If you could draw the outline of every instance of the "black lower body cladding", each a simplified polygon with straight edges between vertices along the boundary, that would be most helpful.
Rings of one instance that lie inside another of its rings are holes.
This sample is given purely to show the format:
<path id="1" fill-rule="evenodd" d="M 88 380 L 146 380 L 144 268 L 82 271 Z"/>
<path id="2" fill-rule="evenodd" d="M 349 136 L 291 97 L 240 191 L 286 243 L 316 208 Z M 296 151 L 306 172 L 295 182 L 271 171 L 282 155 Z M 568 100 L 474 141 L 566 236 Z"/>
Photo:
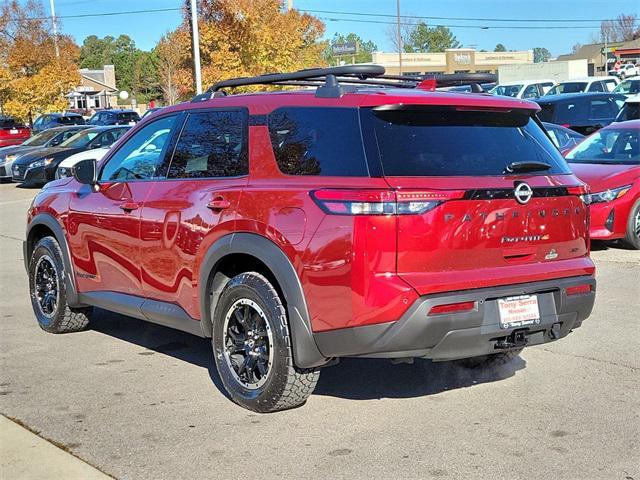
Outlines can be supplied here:
<path id="1" fill-rule="evenodd" d="M 524 342 L 527 346 L 540 344 L 556 340 L 565 336 L 580 325 L 590 315 L 595 299 L 595 278 L 586 276 L 522 284 L 424 296 L 419 298 L 399 320 L 386 323 L 315 333 L 314 338 L 322 354 L 328 357 L 374 357 L 387 358 L 420 357 L 443 361 L 498 353 L 505 348 L 522 348 L 517 342 Z M 537 294 L 540 313 L 540 322 L 523 328 L 500 328 L 497 299 L 526 294 Z M 477 306 L 473 311 L 428 316 L 431 306 L 475 301 Z M 592 291 L 573 295 L 567 295 L 567 288 L 590 283 Z M 514 331 L 522 332 L 515 340 Z"/>

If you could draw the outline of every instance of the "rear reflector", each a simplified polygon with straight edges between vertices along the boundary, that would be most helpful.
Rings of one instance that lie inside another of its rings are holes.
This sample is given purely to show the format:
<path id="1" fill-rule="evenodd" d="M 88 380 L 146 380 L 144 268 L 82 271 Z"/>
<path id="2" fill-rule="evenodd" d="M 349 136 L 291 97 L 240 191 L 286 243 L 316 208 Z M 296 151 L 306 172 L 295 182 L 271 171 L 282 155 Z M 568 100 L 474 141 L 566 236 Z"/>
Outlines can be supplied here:
<path id="1" fill-rule="evenodd" d="M 582 294 L 591 293 L 592 289 L 592 288 L 591 284 L 582 284 L 584 285 L 579 285 L 575 286 L 567 287 L 566 292 L 567 296 L 577 295 Z"/>
<path id="2" fill-rule="evenodd" d="M 433 315 L 458 312 L 469 311 L 473 310 L 475 307 L 475 301 L 471 301 L 467 302 L 463 302 L 450 304 L 438 305 L 431 308 L 428 315 Z"/>
<path id="3" fill-rule="evenodd" d="M 318 206 L 328 214 L 341 215 L 396 215 L 419 214 L 425 213 L 434 208 L 444 201 L 463 198 L 465 190 L 445 191 L 413 191 L 371 190 L 325 189 L 311 192 L 311 196 Z"/>

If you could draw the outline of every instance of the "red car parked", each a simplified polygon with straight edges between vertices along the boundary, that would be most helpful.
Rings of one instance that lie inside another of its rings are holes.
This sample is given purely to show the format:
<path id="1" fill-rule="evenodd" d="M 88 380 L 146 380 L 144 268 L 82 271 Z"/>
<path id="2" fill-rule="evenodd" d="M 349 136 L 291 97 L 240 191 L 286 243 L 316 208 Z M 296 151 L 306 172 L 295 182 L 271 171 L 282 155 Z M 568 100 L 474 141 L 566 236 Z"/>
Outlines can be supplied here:
<path id="1" fill-rule="evenodd" d="M 89 159 L 75 164 L 72 177 L 50 183 L 35 199 L 29 211 L 25 257 L 34 312 L 42 329 L 56 334 L 87 328 L 91 305 L 212 338 L 215 365 L 231 398 L 248 409 L 267 413 L 304 404 L 318 380 L 319 368 L 343 357 L 428 358 L 436 361 L 457 360 L 467 367 L 488 367 L 515 357 L 525 347 L 557 340 L 581 325 L 591 312 L 595 295 L 594 265 L 589 257 L 588 215 L 583 184 L 574 176 L 536 118 L 536 103 L 475 93 L 435 92 L 435 85 L 457 85 L 466 78 L 458 76 L 429 79 L 383 77 L 383 67 L 359 65 L 223 81 L 189 103 L 166 108 L 139 123 L 111 149 L 99 164 Z M 223 91 L 256 83 L 311 87 L 296 91 L 227 95 Z"/>
<path id="2" fill-rule="evenodd" d="M 590 186 L 591 238 L 602 240 L 621 240 L 631 248 L 640 249 L 640 152 L 639 143 L 640 119 L 612 124 L 593 134 L 567 153 L 566 157 L 574 173 L 582 180 Z"/>
<path id="3" fill-rule="evenodd" d="M 21 144 L 31 137 L 31 132 L 29 128 L 15 121 L 12 117 L 0 116 L 0 147 L 12 146 Z"/>

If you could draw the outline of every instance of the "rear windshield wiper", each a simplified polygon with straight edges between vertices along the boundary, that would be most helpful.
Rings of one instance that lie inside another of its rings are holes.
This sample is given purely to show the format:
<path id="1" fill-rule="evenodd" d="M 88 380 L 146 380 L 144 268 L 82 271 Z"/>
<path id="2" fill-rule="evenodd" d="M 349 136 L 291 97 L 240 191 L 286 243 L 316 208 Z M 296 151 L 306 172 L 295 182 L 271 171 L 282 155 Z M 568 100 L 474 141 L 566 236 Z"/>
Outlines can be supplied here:
<path id="1" fill-rule="evenodd" d="M 538 161 L 515 161 L 506 166 L 505 173 L 513 173 L 520 172 L 537 171 L 548 170 L 553 167 L 549 164 L 544 162 Z"/>

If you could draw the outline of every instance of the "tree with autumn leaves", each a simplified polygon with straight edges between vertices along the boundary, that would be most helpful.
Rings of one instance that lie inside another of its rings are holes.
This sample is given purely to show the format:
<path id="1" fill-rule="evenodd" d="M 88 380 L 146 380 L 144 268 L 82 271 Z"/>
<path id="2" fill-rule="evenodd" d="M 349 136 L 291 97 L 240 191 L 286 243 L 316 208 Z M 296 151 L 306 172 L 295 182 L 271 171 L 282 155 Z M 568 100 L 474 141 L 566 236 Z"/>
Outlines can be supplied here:
<path id="1" fill-rule="evenodd" d="M 24 121 L 30 121 L 40 113 L 64 110 L 68 104 L 64 96 L 77 85 L 80 79 L 77 66 L 79 49 L 68 36 L 58 35 L 57 41 L 60 55 L 56 58 L 54 37 L 50 30 L 50 22 L 43 20 L 44 14 L 41 3 L 35 0 L 29 0 L 25 3 L 12 0 L 3 2 L 0 12 L 0 107 L 3 113 Z"/>
<path id="2" fill-rule="evenodd" d="M 284 11 L 281 0 L 199 0 L 198 5 L 198 23 L 199 29 L 202 79 L 204 87 L 231 77 L 252 76 L 272 72 L 296 70 L 326 64 L 323 55 L 326 45 L 321 39 L 324 32 L 324 24 L 315 17 L 295 10 Z M 185 1 L 184 20 L 180 27 L 163 38 L 157 48 L 160 60 L 160 74 L 165 91 L 177 91 L 180 97 L 190 96 L 194 91 L 189 1 Z M 174 86 L 167 87 L 166 82 L 168 78 Z"/>

